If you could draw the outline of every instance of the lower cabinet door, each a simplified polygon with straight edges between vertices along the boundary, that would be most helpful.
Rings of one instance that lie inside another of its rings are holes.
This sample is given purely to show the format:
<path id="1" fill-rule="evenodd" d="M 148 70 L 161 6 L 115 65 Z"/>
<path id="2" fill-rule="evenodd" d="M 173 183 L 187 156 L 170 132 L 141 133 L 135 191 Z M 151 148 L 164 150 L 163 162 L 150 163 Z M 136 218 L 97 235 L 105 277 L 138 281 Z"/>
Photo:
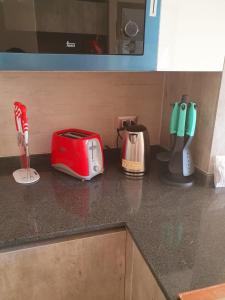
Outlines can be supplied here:
<path id="1" fill-rule="evenodd" d="M 125 252 L 126 232 L 122 230 L 118 231 L 90 236 L 85 236 L 65 241 L 42 245 L 0 253 L 0 299 L 9 300 L 71 300 L 75 299 L 80 300 L 124 300 L 125 266 Z"/>
<path id="2" fill-rule="evenodd" d="M 127 255 L 126 260 L 126 277 L 125 296 L 125 300 L 167 300 L 158 285 L 148 266 L 137 247 L 131 237 L 129 232 L 127 236 L 126 251 Z"/>

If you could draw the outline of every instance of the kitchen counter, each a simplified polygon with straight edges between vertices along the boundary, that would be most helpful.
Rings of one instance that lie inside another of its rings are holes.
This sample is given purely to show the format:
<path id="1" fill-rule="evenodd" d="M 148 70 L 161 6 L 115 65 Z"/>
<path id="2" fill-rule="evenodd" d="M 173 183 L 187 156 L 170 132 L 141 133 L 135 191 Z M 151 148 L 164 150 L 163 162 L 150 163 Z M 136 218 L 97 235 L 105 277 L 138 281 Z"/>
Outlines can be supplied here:
<path id="1" fill-rule="evenodd" d="M 119 169 L 118 159 L 114 155 L 106 156 L 105 173 L 88 182 L 82 182 L 52 169 L 45 157 L 41 156 L 32 161 L 32 166 L 39 171 L 41 179 L 37 184 L 26 186 L 19 185 L 14 180 L 11 174 L 20 165 L 15 161 L 0 159 L 0 248 L 4 251 L 10 247 L 18 246 L 37 241 L 42 241 L 74 234 L 126 226 L 151 269 L 168 299 L 176 299 L 178 293 L 185 291 L 225 282 L 225 190 L 216 191 L 212 188 L 197 185 L 188 189 L 167 186 L 160 182 L 159 177 L 157 163 L 153 161 L 150 173 L 140 180 L 129 179 L 122 174 Z"/>

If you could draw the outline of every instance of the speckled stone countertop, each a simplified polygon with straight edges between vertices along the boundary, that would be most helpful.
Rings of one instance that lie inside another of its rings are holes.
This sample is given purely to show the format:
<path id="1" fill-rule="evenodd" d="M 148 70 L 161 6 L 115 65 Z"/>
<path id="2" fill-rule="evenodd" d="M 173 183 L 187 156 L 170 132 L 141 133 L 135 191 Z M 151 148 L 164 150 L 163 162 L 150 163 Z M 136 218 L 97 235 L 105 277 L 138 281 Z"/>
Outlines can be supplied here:
<path id="1" fill-rule="evenodd" d="M 184 189 L 165 185 L 159 181 L 159 175 L 153 163 L 150 173 L 142 180 L 133 180 L 126 177 L 120 172 L 118 161 L 115 157 L 106 158 L 106 166 L 104 175 L 100 175 L 89 182 L 82 182 L 51 169 L 45 159 L 40 157 L 31 163 L 40 172 L 41 180 L 36 185 L 24 186 L 15 183 L 11 174 L 19 165 L 0 160 L 0 248 L 4 251 L 9 247 L 21 245 L 31 242 L 66 236 L 74 234 L 118 227 L 126 225 L 168 299 L 176 299 L 178 292 L 185 291 L 225 282 L 225 190 L 216 191 L 212 188 L 201 187 L 197 185 L 188 189 Z"/>

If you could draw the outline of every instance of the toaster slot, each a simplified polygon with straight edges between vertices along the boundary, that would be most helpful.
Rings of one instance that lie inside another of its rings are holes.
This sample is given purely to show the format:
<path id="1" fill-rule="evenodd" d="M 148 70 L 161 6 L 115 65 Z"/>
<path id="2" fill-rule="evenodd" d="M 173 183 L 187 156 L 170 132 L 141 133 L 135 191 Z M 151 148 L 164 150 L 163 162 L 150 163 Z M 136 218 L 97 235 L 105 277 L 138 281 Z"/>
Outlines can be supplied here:
<path id="1" fill-rule="evenodd" d="M 76 139 L 80 139 L 88 136 L 90 136 L 84 133 L 78 132 L 64 132 L 66 133 L 61 133 L 58 135 L 63 136 L 69 138 Z"/>

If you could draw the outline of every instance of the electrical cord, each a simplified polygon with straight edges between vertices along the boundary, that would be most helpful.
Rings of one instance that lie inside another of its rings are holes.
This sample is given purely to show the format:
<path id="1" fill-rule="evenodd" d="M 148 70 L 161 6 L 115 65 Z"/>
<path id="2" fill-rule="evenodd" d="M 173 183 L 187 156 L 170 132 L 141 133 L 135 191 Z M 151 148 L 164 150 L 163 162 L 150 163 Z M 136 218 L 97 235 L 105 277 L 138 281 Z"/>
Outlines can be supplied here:
<path id="1" fill-rule="evenodd" d="M 131 120 L 130 122 L 128 121 L 124 121 L 123 123 L 123 127 L 119 128 L 116 129 L 117 133 L 116 142 L 116 148 L 119 149 L 119 139 L 123 140 L 123 138 L 121 134 L 119 133 L 122 131 L 126 130 L 128 126 L 132 125 L 136 125 L 136 122 L 135 122 Z"/>
<path id="2" fill-rule="evenodd" d="M 136 122 L 132 121 L 129 123 L 128 121 L 124 121 L 126 122 L 123 122 L 123 127 L 121 128 L 117 128 L 117 132 L 116 145 L 117 149 L 119 149 L 119 137 L 122 141 L 123 139 L 123 138 L 120 133 L 122 131 L 126 130 L 129 125 L 136 125 Z"/>
<path id="3" fill-rule="evenodd" d="M 119 137 L 122 141 L 123 138 L 120 133 L 120 132 L 125 130 L 125 127 L 121 128 L 119 129 L 118 127 L 117 129 L 117 133 L 116 144 L 118 150 L 119 147 Z"/>

